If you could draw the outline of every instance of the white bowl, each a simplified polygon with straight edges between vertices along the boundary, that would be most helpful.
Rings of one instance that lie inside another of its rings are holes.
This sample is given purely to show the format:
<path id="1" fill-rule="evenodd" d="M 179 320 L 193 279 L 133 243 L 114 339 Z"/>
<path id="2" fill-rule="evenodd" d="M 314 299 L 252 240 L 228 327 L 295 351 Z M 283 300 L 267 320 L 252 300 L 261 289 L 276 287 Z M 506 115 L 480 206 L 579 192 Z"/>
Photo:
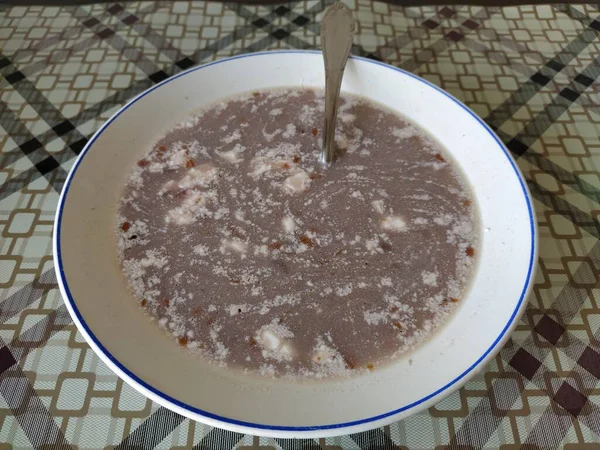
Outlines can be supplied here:
<path id="1" fill-rule="evenodd" d="M 455 316 L 431 339 L 408 356 L 371 373 L 353 378 L 313 382 L 296 382 L 255 377 L 217 367 L 182 350 L 142 314 L 128 290 L 117 262 L 114 224 L 116 209 L 128 173 L 153 140 L 195 109 L 239 93 L 271 87 L 322 87 L 324 78 L 322 58 L 319 52 L 282 51 L 245 55 L 215 62 L 183 72 L 144 92 L 118 111 L 91 139 L 73 167 L 60 198 L 54 237 L 54 256 L 61 292 L 78 328 L 92 348 L 110 368 L 141 393 L 177 413 L 208 424 L 240 432 L 277 437 L 320 437 L 353 433 L 388 424 L 428 407 L 460 387 L 500 349 L 523 311 L 532 282 L 537 249 L 535 220 L 527 187 L 513 159 L 494 133 L 471 111 L 444 91 L 409 73 L 381 63 L 355 57 L 348 61 L 342 91 L 363 95 L 407 116 L 437 138 L 452 155 L 472 185 L 481 216 L 479 263 L 472 288 Z"/>

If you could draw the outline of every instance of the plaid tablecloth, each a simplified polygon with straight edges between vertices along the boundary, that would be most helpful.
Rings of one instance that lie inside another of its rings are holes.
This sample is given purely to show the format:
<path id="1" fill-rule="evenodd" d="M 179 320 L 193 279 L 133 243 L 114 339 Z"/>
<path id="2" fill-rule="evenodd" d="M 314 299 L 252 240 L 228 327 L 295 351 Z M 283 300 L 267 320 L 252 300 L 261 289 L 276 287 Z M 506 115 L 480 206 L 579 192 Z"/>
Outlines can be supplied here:
<path id="1" fill-rule="evenodd" d="M 240 53 L 277 48 L 316 48 L 321 15 L 331 0 L 313 0 L 261 7 L 196 1 L 113 3 L 92 6 L 0 8 L 0 419 L 0 448 L 84 448 L 205 448 L 209 449 L 392 448 L 424 449 L 443 448 L 565 448 L 574 450 L 600 448 L 600 308 L 600 94 L 600 11 L 598 6 L 476 7 L 428 7 L 402 8 L 365 0 L 349 0 L 359 24 L 353 53 L 389 62 L 421 75 L 464 101 L 490 124 L 509 147 L 528 181 L 535 203 L 540 231 L 540 267 L 529 305 L 511 340 L 486 369 L 459 391 L 428 410 L 381 430 L 324 440 L 265 439 L 218 430 L 188 420 L 152 403 L 119 380 L 85 344 L 69 317 L 59 293 L 52 262 L 51 233 L 58 196 L 70 167 L 92 133 L 132 96 L 189 66 Z"/>

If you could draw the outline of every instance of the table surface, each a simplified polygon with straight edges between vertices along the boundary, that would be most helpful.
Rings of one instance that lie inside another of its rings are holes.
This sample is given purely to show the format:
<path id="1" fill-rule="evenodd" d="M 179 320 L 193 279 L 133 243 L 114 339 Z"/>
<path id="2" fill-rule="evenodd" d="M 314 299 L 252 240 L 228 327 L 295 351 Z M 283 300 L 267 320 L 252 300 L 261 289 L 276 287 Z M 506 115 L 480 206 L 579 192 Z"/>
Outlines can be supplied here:
<path id="1" fill-rule="evenodd" d="M 598 6 L 472 7 L 459 6 L 402 8 L 368 0 L 349 0 L 359 24 L 353 53 L 386 61 L 422 76 L 458 97 L 488 122 L 510 149 L 526 177 L 534 200 L 540 235 L 539 269 L 528 307 L 509 342 L 478 376 L 439 404 L 392 426 L 356 435 L 320 440 L 265 439 L 222 431 L 186 419 L 154 404 L 119 380 L 87 346 L 70 319 L 57 288 L 52 259 L 51 236 L 57 199 L 69 170 L 91 134 L 124 103 L 150 86 L 197 63 L 268 48 L 317 48 L 320 19 L 330 0 L 312 0 L 283 5 L 249 6 L 203 2 L 142 2 L 61 7 L 0 7 L 0 267 L 0 448 L 39 448 L 49 444 L 88 448 L 281 448 L 489 448 L 600 448 L 600 307 L 600 124 L 600 10 Z"/>

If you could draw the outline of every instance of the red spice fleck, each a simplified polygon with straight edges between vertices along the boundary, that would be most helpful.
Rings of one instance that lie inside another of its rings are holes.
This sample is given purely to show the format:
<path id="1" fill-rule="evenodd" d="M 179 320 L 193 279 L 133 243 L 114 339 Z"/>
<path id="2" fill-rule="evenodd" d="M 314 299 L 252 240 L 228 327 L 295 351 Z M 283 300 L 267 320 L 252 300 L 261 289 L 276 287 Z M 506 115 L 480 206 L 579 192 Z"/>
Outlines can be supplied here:
<path id="1" fill-rule="evenodd" d="M 249 345 L 252 346 L 256 346 L 257 344 L 257 342 L 255 338 L 253 337 L 252 336 L 249 340 Z"/>
<path id="2" fill-rule="evenodd" d="M 312 128 L 312 132 L 313 136 L 316 136 L 314 137 L 318 136 L 318 130 L 315 126 L 315 128 Z"/>
<path id="3" fill-rule="evenodd" d="M 230 279 L 230 283 L 235 284 L 239 284 L 240 282 L 240 280 L 238 279 L 232 278 L 234 279 Z"/>
<path id="4" fill-rule="evenodd" d="M 379 240 L 379 246 L 382 250 L 386 252 L 390 252 L 392 250 L 392 246 L 388 243 L 382 240 Z"/>
<path id="5" fill-rule="evenodd" d="M 170 303 L 169 299 L 163 299 L 162 304 L 163 306 L 168 307 L 169 307 Z"/>
<path id="6" fill-rule="evenodd" d="M 142 160 L 139 160 L 137 164 L 138 164 L 139 167 L 144 167 L 149 165 L 150 163 L 149 161 L 145 159 L 140 159 Z"/>
<path id="7" fill-rule="evenodd" d="M 192 311 L 192 315 L 196 316 L 200 316 L 202 313 L 202 308 L 199 306 Z"/>
<path id="8" fill-rule="evenodd" d="M 210 325 L 214 324 L 215 320 L 213 317 L 209 317 L 206 322 L 208 326 L 212 326 Z"/>
<path id="9" fill-rule="evenodd" d="M 129 222 L 125 222 L 121 225 L 121 229 L 123 232 L 127 232 L 130 228 L 130 224 Z"/>
<path id="10" fill-rule="evenodd" d="M 460 299 L 451 297 L 450 300 L 452 303 L 455 303 L 459 301 L 459 300 Z"/>
<path id="11" fill-rule="evenodd" d="M 446 162 L 446 161 L 442 155 L 438 153 L 435 156 L 436 159 L 441 162 Z"/>
<path id="12" fill-rule="evenodd" d="M 467 207 L 471 206 L 471 201 L 469 200 L 465 200 L 461 203 L 463 203 L 463 205 Z"/>
<path id="13" fill-rule="evenodd" d="M 260 95 L 260 93 L 258 92 L 253 92 L 253 96 L 255 97 L 259 97 Z"/>
<path id="14" fill-rule="evenodd" d="M 343 359 L 345 363 L 346 366 L 351 370 L 356 368 L 356 362 L 352 360 L 352 359 L 345 355 L 343 355 Z"/>
<path id="15" fill-rule="evenodd" d="M 372 363 L 368 363 L 370 364 L 367 364 L 367 369 L 372 370 L 374 369 L 374 365 Z"/>
<path id="16" fill-rule="evenodd" d="M 290 169 L 291 166 L 287 163 L 285 163 L 281 166 L 285 169 Z"/>
<path id="17" fill-rule="evenodd" d="M 142 299 L 141 302 L 141 306 L 144 307 L 147 305 L 147 301 L 146 299 Z"/>
<path id="18" fill-rule="evenodd" d="M 318 232 L 318 228 L 314 226 L 310 227 L 309 229 L 311 232 L 316 233 Z"/>
<path id="19" fill-rule="evenodd" d="M 393 324 L 395 328 L 399 330 L 403 330 L 403 327 L 401 323 L 397 322 L 396 322 Z"/>
<path id="20" fill-rule="evenodd" d="M 466 250 L 466 255 L 469 257 L 473 257 L 475 254 L 475 249 L 473 247 L 469 246 L 468 246 Z"/>
<path id="21" fill-rule="evenodd" d="M 302 159 L 298 156 L 294 156 L 292 160 L 294 164 L 295 162 L 296 164 L 300 162 L 301 160 Z"/>
<path id="22" fill-rule="evenodd" d="M 185 167 L 189 169 L 195 167 L 196 164 L 194 160 L 191 159 L 186 162 Z"/>
<path id="23" fill-rule="evenodd" d="M 166 147 L 163 145 L 162 144 L 159 148 L 160 153 L 161 152 L 165 152 L 166 151 Z"/>
<path id="24" fill-rule="evenodd" d="M 318 179 L 322 177 L 321 173 L 315 172 L 314 172 L 309 175 L 309 178 L 312 180 Z"/>
<path id="25" fill-rule="evenodd" d="M 400 309 L 396 306 L 392 306 L 390 309 L 391 312 L 393 313 L 398 311 Z"/>
<path id="26" fill-rule="evenodd" d="M 181 346 L 186 346 L 188 342 L 188 338 L 185 336 L 181 337 L 180 337 L 178 341 Z"/>
<path id="27" fill-rule="evenodd" d="M 277 250 L 281 248 L 283 244 L 281 242 L 277 241 L 273 242 L 272 241 L 269 245 L 268 243 L 268 248 L 271 250 Z"/>
<path id="28" fill-rule="evenodd" d="M 244 238 L 244 235 L 242 231 L 237 227 L 232 225 L 228 227 L 228 230 L 231 232 L 232 236 L 242 239 Z"/>
<path id="29" fill-rule="evenodd" d="M 300 242 L 309 247 L 313 247 L 314 246 L 314 242 L 312 239 L 305 235 L 301 235 L 299 238 Z"/>

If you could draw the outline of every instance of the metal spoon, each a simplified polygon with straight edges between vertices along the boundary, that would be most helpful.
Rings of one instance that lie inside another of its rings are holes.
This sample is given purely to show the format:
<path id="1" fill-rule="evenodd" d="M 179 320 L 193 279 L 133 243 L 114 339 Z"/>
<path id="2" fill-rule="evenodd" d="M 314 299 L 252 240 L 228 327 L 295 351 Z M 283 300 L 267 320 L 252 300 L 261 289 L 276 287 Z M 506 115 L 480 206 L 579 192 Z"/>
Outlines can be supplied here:
<path id="1" fill-rule="evenodd" d="M 327 9 L 323 19 L 321 29 L 321 43 L 324 59 L 326 84 L 325 91 L 325 108 L 321 162 L 330 163 L 335 158 L 335 145 L 334 140 L 338 106 L 342 79 L 347 60 L 349 56 L 355 30 L 354 20 L 350 9 L 341 2 L 337 2 Z"/>

